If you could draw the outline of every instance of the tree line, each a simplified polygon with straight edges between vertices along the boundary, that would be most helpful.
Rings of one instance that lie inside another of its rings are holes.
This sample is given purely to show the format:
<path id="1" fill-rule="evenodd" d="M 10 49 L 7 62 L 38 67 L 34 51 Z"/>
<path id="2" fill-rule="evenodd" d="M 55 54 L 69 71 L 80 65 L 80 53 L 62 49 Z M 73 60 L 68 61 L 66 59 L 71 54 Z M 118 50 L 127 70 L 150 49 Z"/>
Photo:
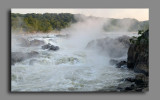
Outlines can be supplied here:
<path id="1" fill-rule="evenodd" d="M 140 30 L 143 30 L 144 31 L 149 29 L 149 21 L 139 21 L 135 19 L 128 18 L 120 19 L 115 19 L 111 18 L 111 19 L 108 20 L 110 21 L 107 21 L 106 25 L 105 23 L 103 29 L 106 31 L 125 31 L 123 30 L 127 31 L 134 32 L 132 31 L 136 32 Z M 109 24 L 107 23 L 109 22 Z"/>
<path id="2" fill-rule="evenodd" d="M 74 18 L 74 14 L 66 13 L 58 13 L 60 14 L 55 13 L 51 13 L 37 14 L 33 13 L 29 14 L 25 14 L 11 13 L 11 28 L 13 31 L 17 31 L 31 33 L 38 33 L 36 32 L 48 33 L 52 31 L 60 31 L 60 30 L 70 26 L 73 23 L 75 23 L 79 21 Z M 104 23 L 103 29 L 106 31 L 122 31 L 120 30 L 133 31 L 131 32 L 135 31 L 135 32 L 139 30 L 145 30 L 149 29 L 149 21 L 139 21 L 135 19 L 127 18 L 121 19 L 117 19 L 109 18 L 105 25 Z"/>
<path id="3" fill-rule="evenodd" d="M 58 14 L 54 13 L 50 14 L 49 13 L 41 14 L 34 14 L 36 13 L 29 14 L 25 14 L 11 13 L 11 29 L 17 31 L 23 31 L 27 32 L 32 33 L 40 32 L 47 33 L 54 30 L 60 31 L 62 29 L 70 26 L 72 24 L 70 23 L 75 23 L 76 21 L 73 14 L 67 13 L 62 13 Z"/>

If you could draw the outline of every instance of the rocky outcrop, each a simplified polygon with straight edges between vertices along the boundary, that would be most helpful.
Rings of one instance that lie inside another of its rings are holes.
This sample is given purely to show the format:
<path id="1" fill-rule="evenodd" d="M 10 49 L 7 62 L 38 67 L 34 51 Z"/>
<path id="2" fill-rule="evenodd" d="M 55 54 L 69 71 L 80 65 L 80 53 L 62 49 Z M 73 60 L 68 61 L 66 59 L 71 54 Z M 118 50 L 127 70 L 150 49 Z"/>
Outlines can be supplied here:
<path id="1" fill-rule="evenodd" d="M 110 60 L 110 64 L 115 65 L 119 68 L 121 68 L 121 66 L 128 65 L 126 66 L 130 69 L 133 69 L 136 74 L 136 76 L 134 77 L 130 77 L 120 80 L 124 82 L 122 82 L 117 86 L 116 91 L 129 92 L 145 92 L 149 90 L 148 85 L 149 87 L 149 30 L 147 30 L 138 37 L 133 39 L 130 46 L 129 45 L 128 54 L 127 62 L 123 61 L 120 61 L 113 59 Z"/>
<path id="2" fill-rule="evenodd" d="M 55 51 L 59 50 L 59 47 L 57 46 L 52 45 L 49 43 L 47 44 L 42 46 L 42 49 L 46 49 L 50 50 Z"/>
<path id="3" fill-rule="evenodd" d="M 127 64 L 128 68 L 134 69 L 134 71 L 138 73 L 142 73 L 146 75 L 147 77 L 149 73 L 149 42 L 148 44 L 149 36 L 149 31 L 147 31 L 143 33 L 139 40 L 137 38 L 136 42 L 130 45 L 128 52 Z"/>
<path id="4" fill-rule="evenodd" d="M 88 49 L 92 49 L 96 50 L 104 55 L 106 55 L 112 58 L 117 58 L 125 56 L 130 45 L 129 39 L 131 38 L 129 37 L 124 35 L 124 36 L 119 37 L 114 39 L 106 37 L 106 38 L 99 39 L 90 41 L 87 45 L 86 48 Z"/>
<path id="5" fill-rule="evenodd" d="M 136 77 L 134 78 L 127 78 L 123 80 L 120 81 L 124 81 L 120 83 L 117 88 L 117 91 L 126 92 L 145 92 L 149 90 L 148 85 L 148 77 L 145 75 L 141 73 L 141 74 L 136 75 Z"/>
<path id="6" fill-rule="evenodd" d="M 148 90 L 149 80 L 149 30 L 146 31 L 140 36 L 135 40 L 134 41 L 130 46 L 128 50 L 127 67 L 134 70 L 134 72 L 139 73 L 134 77 L 136 78 L 132 79 L 128 78 L 127 80 L 131 82 L 134 82 L 136 85 L 136 87 L 131 90 L 140 91 L 148 91 L 149 89 Z"/>

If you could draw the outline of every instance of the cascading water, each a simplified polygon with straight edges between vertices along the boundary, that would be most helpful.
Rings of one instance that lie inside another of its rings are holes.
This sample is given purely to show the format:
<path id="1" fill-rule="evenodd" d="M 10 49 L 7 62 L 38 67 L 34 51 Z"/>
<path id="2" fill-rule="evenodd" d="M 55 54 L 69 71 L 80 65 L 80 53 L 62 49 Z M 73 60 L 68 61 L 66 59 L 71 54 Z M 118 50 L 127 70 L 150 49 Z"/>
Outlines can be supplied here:
<path id="1" fill-rule="evenodd" d="M 89 41 L 83 41 L 83 39 L 82 39 L 80 44 L 76 44 L 76 39 L 73 40 L 75 41 L 71 41 L 71 39 L 62 37 L 57 37 L 53 34 L 47 35 L 38 34 L 40 35 L 27 35 L 23 37 L 27 38 L 29 40 L 33 40 L 35 39 L 44 41 L 46 45 L 47 44 L 49 43 L 53 45 L 59 46 L 60 49 L 56 51 L 46 50 L 44 50 L 40 47 L 43 45 L 37 46 L 25 46 L 21 45 L 20 41 L 17 40 L 15 35 L 12 35 L 12 52 L 20 52 L 25 53 L 34 51 L 38 52 L 38 55 L 34 57 L 26 59 L 20 62 L 18 62 L 11 66 L 11 87 L 12 91 L 36 91 L 40 92 L 41 91 L 45 92 L 52 91 L 97 91 L 102 89 L 105 87 L 109 92 L 110 87 L 118 86 L 119 83 L 120 85 L 119 79 L 121 79 L 129 77 L 134 77 L 134 72 L 130 71 L 126 69 L 121 69 L 117 68 L 114 66 L 109 64 L 109 62 L 110 58 L 108 56 L 102 55 L 93 50 L 87 50 L 85 47 Z M 107 36 L 105 33 L 104 37 L 108 36 L 109 37 L 114 37 L 114 36 L 113 32 L 112 35 L 107 34 Z M 18 36 L 22 38 L 23 36 Z"/>

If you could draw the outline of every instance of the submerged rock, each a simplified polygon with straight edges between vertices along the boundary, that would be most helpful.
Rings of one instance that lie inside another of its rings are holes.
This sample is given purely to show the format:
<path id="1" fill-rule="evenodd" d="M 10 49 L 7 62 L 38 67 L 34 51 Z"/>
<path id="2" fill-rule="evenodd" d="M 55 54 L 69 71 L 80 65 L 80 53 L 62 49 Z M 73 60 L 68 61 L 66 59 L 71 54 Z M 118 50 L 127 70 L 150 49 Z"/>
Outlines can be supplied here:
<path id="1" fill-rule="evenodd" d="M 15 63 L 23 61 L 29 58 L 36 57 L 39 53 L 35 51 L 32 51 L 27 53 L 19 52 L 12 52 L 11 57 L 11 65 L 14 65 Z"/>
<path id="2" fill-rule="evenodd" d="M 125 79 L 125 81 L 134 82 L 135 82 L 135 78 L 131 78 L 129 77 Z"/>
<path id="3" fill-rule="evenodd" d="M 121 68 L 122 66 L 126 66 L 127 64 L 127 62 L 126 61 L 122 61 L 116 64 L 117 68 Z"/>
<path id="4" fill-rule="evenodd" d="M 11 65 L 13 65 L 17 62 L 20 62 L 24 60 L 25 58 L 23 53 L 21 52 L 12 52 L 11 57 Z"/>
<path id="5" fill-rule="evenodd" d="M 57 46 L 52 45 L 49 43 L 47 44 L 42 46 L 42 49 L 46 49 L 55 51 L 59 50 L 59 47 Z"/>
<path id="6" fill-rule="evenodd" d="M 42 40 L 38 40 L 36 39 L 29 41 L 30 40 L 23 38 L 18 39 L 20 40 L 21 44 L 19 45 L 27 47 L 30 46 L 37 46 L 44 45 L 46 43 Z"/>
<path id="7" fill-rule="evenodd" d="M 130 44 L 129 39 L 131 38 L 127 36 L 121 36 L 123 37 L 119 37 L 114 39 L 106 37 L 106 38 L 99 39 L 90 41 L 87 45 L 86 48 L 89 49 L 93 49 L 97 50 L 101 53 L 111 57 L 114 58 L 122 57 L 126 55 L 127 54 L 127 50 Z"/>
<path id="8" fill-rule="evenodd" d="M 29 65 L 33 65 L 37 60 L 36 59 L 32 59 L 29 61 Z"/>
<path id="9" fill-rule="evenodd" d="M 129 77 L 123 80 L 125 81 L 123 82 L 119 85 L 117 89 L 120 89 L 122 91 L 129 91 L 140 92 L 144 92 L 148 91 L 148 85 L 149 81 L 148 83 L 148 77 L 145 75 L 141 73 L 137 74 L 133 79 L 133 77 Z M 127 82 L 131 84 L 132 85 L 127 85 L 126 87 L 125 83 Z"/>
<path id="10" fill-rule="evenodd" d="M 121 68 L 123 66 L 127 66 L 127 62 L 125 61 L 121 61 L 113 59 L 111 59 L 109 63 L 112 65 L 114 65 L 118 68 Z"/>

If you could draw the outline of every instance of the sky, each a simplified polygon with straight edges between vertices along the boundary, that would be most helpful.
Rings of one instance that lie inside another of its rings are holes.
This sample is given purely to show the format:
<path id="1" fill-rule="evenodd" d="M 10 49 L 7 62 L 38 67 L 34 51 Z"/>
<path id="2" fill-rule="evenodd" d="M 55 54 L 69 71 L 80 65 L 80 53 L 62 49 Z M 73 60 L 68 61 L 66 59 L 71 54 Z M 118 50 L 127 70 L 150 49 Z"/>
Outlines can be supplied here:
<path id="1" fill-rule="evenodd" d="M 42 13 L 40 14 L 47 13 L 66 13 L 79 14 L 83 14 L 87 16 L 94 16 L 98 17 L 111 18 L 116 18 L 120 19 L 125 18 L 134 18 L 140 21 L 149 20 L 149 9 L 147 8 L 143 8 L 143 9 L 141 8 L 131 9 L 126 8 L 122 9 L 123 8 L 117 9 L 119 8 L 113 9 L 98 9 L 100 8 L 94 9 L 81 9 L 83 8 L 76 9 L 78 8 L 72 9 L 74 8 L 70 9 L 71 8 L 63 9 L 59 8 L 55 9 L 50 8 L 44 9 L 36 8 L 32 9 L 26 8 L 23 9 L 15 8 L 10 11 L 13 13 L 18 13 L 22 14 L 31 13 Z"/>

